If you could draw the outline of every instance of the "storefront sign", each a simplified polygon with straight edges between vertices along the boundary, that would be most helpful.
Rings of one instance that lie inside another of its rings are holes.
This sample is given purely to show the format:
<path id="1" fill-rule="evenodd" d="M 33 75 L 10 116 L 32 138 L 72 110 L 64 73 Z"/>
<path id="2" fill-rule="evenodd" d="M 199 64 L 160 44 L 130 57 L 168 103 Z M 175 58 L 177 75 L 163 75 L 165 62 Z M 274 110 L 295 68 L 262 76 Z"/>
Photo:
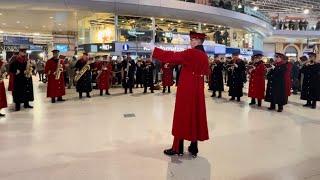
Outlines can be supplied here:
<path id="1" fill-rule="evenodd" d="M 130 47 L 128 44 L 124 44 L 123 47 L 123 49 L 124 51 L 128 51 Z"/>
<path id="2" fill-rule="evenodd" d="M 252 50 L 244 49 L 240 49 L 240 53 L 241 55 L 245 55 L 252 56 L 253 55 L 253 51 Z"/>
<path id="3" fill-rule="evenodd" d="M 130 30 L 129 29 L 128 34 L 132 36 L 145 35 L 145 32 L 142 31 Z"/>
<path id="4" fill-rule="evenodd" d="M 3 39 L 3 43 L 6 45 L 26 45 L 33 44 L 33 39 L 28 37 L 22 37 L 8 36 L 4 36 Z"/>
<path id="5" fill-rule="evenodd" d="M 173 51 L 179 51 L 177 52 L 182 51 L 183 51 L 187 49 L 189 47 L 185 46 L 181 46 L 177 45 L 167 46 L 161 45 L 157 47 L 164 50 Z"/>

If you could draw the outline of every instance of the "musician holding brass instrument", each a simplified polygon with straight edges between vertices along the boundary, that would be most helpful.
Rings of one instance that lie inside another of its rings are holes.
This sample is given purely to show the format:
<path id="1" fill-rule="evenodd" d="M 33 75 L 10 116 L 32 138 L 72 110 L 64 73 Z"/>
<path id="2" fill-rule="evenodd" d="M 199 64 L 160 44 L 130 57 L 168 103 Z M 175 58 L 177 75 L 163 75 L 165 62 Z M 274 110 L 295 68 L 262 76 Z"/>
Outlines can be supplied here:
<path id="1" fill-rule="evenodd" d="M 106 91 L 106 95 L 110 95 L 109 90 L 111 84 L 112 74 L 113 74 L 112 69 L 112 65 L 110 59 L 108 55 L 104 55 L 106 56 L 103 56 L 103 60 L 96 64 L 98 72 L 96 79 L 97 84 L 100 91 L 100 96 L 103 96 L 103 92 L 104 90 Z"/>
<path id="2" fill-rule="evenodd" d="M 46 73 L 48 79 L 47 92 L 47 97 L 50 98 L 52 103 L 55 103 L 57 97 L 57 101 L 66 101 L 61 97 L 65 95 L 65 91 L 64 72 L 65 67 L 64 64 L 64 56 L 61 56 L 61 60 L 59 57 L 59 50 L 53 50 L 52 53 L 53 53 L 53 57 L 46 62 L 45 69 L 45 75 Z"/>
<path id="3" fill-rule="evenodd" d="M 82 58 L 78 60 L 75 66 L 76 72 L 75 79 L 76 85 L 76 89 L 79 94 L 79 98 L 81 99 L 82 97 L 82 93 L 84 92 L 86 93 L 86 97 L 91 98 L 90 93 L 92 90 L 92 76 L 91 72 L 93 65 L 93 61 L 89 60 L 89 56 L 88 53 L 84 52 Z"/>
<path id="4" fill-rule="evenodd" d="M 33 88 L 32 75 L 32 65 L 30 61 L 27 56 L 26 50 L 28 49 L 24 48 L 20 48 L 19 50 L 19 54 L 13 58 L 10 67 L 9 71 L 12 75 L 13 83 L 13 100 L 16 105 L 15 109 L 16 111 L 20 111 L 20 107 L 21 103 L 24 103 L 24 108 L 32 108 L 34 107 L 30 106 L 29 102 L 34 100 Z"/>
<path id="5" fill-rule="evenodd" d="M 238 102 L 240 102 L 241 99 L 240 99 L 243 95 L 243 90 L 244 84 L 246 80 L 246 69 L 244 61 L 239 58 L 239 53 L 233 53 L 232 56 L 232 64 L 226 67 L 228 67 L 228 71 L 230 72 L 229 83 L 229 96 L 231 96 L 230 102 L 231 101 L 235 100 L 236 97 Z"/>
<path id="6" fill-rule="evenodd" d="M 122 70 L 121 68 L 122 78 L 123 78 L 122 81 L 123 88 L 125 89 L 125 94 L 127 94 L 128 88 L 130 93 L 133 93 L 134 81 L 134 77 L 136 69 L 136 65 L 134 61 L 134 60 L 131 59 L 130 54 L 127 54 L 127 57 L 123 60 L 121 64 L 122 64 Z"/>
<path id="7" fill-rule="evenodd" d="M 4 108 L 8 107 L 7 106 L 6 92 L 5 87 L 3 80 L 6 77 L 7 73 L 5 67 L 6 63 L 4 62 L 2 57 L 0 57 L 0 111 Z M 6 115 L 1 113 L 0 112 L 0 117 L 4 117 Z"/>
<path id="8" fill-rule="evenodd" d="M 319 60 L 316 59 L 316 54 L 314 53 L 309 53 L 309 60 L 303 62 L 303 66 L 301 69 L 301 73 L 304 75 L 302 88 L 301 97 L 302 100 L 306 100 L 308 102 L 303 106 L 306 107 L 310 107 L 308 108 L 316 109 L 316 102 L 320 100 L 320 86 L 319 81 L 320 83 L 320 65 Z"/>
<path id="9" fill-rule="evenodd" d="M 211 96 L 212 97 L 216 97 L 216 92 L 218 92 L 218 98 L 220 98 L 222 97 L 222 93 L 224 90 L 223 74 L 224 68 L 224 62 L 221 61 L 218 55 L 216 55 L 213 62 L 212 61 L 211 70 L 211 76 L 209 86 L 210 84 L 210 88 L 213 92 Z"/>
<path id="10" fill-rule="evenodd" d="M 143 68 L 143 78 L 144 92 L 142 93 L 147 93 L 147 88 L 149 87 L 151 91 L 151 93 L 154 93 L 154 85 L 153 76 L 153 72 L 155 68 L 155 67 L 153 63 L 150 59 L 147 59 Z"/>

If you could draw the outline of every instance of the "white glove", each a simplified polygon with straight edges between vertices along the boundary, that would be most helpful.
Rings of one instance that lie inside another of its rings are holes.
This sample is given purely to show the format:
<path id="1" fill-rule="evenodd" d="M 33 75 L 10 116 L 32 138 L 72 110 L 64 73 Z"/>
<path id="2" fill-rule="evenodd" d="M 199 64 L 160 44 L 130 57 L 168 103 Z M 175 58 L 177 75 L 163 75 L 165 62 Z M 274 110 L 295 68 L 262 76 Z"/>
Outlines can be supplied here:
<path id="1" fill-rule="evenodd" d="M 233 67 L 238 68 L 238 65 L 236 64 L 233 65 L 235 66 Z"/>
<path id="2" fill-rule="evenodd" d="M 16 75 L 20 74 L 20 70 L 17 70 Z"/>
<path id="3" fill-rule="evenodd" d="M 270 67 L 273 69 L 275 69 L 275 66 L 273 65 Z"/>

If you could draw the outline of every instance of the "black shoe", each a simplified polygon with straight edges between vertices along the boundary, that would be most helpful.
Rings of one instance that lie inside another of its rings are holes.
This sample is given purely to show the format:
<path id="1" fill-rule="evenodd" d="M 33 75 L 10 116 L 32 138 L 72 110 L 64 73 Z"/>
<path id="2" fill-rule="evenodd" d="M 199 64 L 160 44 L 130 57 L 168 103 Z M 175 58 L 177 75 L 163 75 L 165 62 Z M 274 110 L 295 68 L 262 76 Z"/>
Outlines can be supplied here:
<path id="1" fill-rule="evenodd" d="M 216 97 L 216 94 L 214 93 L 210 96 L 212 97 Z"/>
<path id="2" fill-rule="evenodd" d="M 254 102 L 252 102 L 248 104 L 251 106 L 257 104 Z"/>
<path id="3" fill-rule="evenodd" d="M 268 110 L 275 110 L 275 107 L 269 107 Z"/>
<path id="4" fill-rule="evenodd" d="M 27 108 L 28 109 L 29 108 L 30 109 L 34 108 L 28 104 L 27 104 L 23 106 L 25 107 L 23 108 Z"/>
<path id="5" fill-rule="evenodd" d="M 311 106 L 312 109 L 316 109 L 316 106 L 314 105 Z"/>
<path id="6" fill-rule="evenodd" d="M 62 102 L 67 101 L 61 97 L 60 96 L 57 100 L 57 101 Z"/>
<path id="7" fill-rule="evenodd" d="M 230 101 L 234 101 L 235 99 L 233 96 L 231 99 L 230 97 Z"/>
<path id="8" fill-rule="evenodd" d="M 172 148 L 170 149 L 164 150 L 164 154 L 170 156 L 178 155 L 181 156 L 184 154 L 180 152 L 181 153 L 175 152 Z"/>
<path id="9" fill-rule="evenodd" d="M 152 93 L 154 93 L 153 89 L 151 92 Z"/>
<path id="10" fill-rule="evenodd" d="M 241 100 L 239 96 L 237 99 L 237 102 L 240 102 Z"/>
<path id="11" fill-rule="evenodd" d="M 165 93 L 166 89 L 164 87 L 162 93 Z"/>
<path id="12" fill-rule="evenodd" d="M 196 158 L 198 153 L 198 150 L 196 149 L 192 149 L 190 145 L 188 148 L 188 152 L 192 155 L 193 158 Z"/>
<path id="13" fill-rule="evenodd" d="M 56 102 L 55 98 L 52 98 L 51 101 L 51 103 L 55 103 Z"/>
<path id="14" fill-rule="evenodd" d="M 1 114 L 0 112 L 0 117 L 5 117 L 5 114 Z"/>
<path id="15" fill-rule="evenodd" d="M 134 91 L 130 91 L 130 94 L 134 93 L 132 92 Z"/>
<path id="16" fill-rule="evenodd" d="M 90 94 L 88 92 L 86 95 L 87 98 L 91 98 Z"/>
<path id="17" fill-rule="evenodd" d="M 307 103 L 308 104 L 303 105 L 303 107 L 311 107 L 311 104 Z"/>
<path id="18" fill-rule="evenodd" d="M 283 112 L 283 109 L 278 109 L 277 112 Z"/>

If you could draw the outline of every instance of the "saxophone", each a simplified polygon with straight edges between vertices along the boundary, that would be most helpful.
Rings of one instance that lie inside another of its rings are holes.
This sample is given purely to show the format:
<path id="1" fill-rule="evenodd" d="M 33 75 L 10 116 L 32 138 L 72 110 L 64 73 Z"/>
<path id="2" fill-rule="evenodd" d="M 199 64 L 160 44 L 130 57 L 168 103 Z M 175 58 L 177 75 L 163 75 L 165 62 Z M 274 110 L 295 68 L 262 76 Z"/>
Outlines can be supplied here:
<path id="1" fill-rule="evenodd" d="M 62 65 L 60 60 L 59 60 L 55 74 L 55 79 L 58 80 L 60 79 L 61 74 L 63 71 L 63 65 Z"/>
<path id="2" fill-rule="evenodd" d="M 25 77 L 30 78 L 32 77 L 32 73 L 33 69 L 32 67 L 31 60 L 28 60 L 27 63 L 26 70 L 24 71 Z"/>
<path id="3" fill-rule="evenodd" d="M 89 69 L 90 71 L 90 62 L 88 61 L 84 67 L 78 72 L 80 73 L 77 73 L 74 79 L 76 83 Z"/>

